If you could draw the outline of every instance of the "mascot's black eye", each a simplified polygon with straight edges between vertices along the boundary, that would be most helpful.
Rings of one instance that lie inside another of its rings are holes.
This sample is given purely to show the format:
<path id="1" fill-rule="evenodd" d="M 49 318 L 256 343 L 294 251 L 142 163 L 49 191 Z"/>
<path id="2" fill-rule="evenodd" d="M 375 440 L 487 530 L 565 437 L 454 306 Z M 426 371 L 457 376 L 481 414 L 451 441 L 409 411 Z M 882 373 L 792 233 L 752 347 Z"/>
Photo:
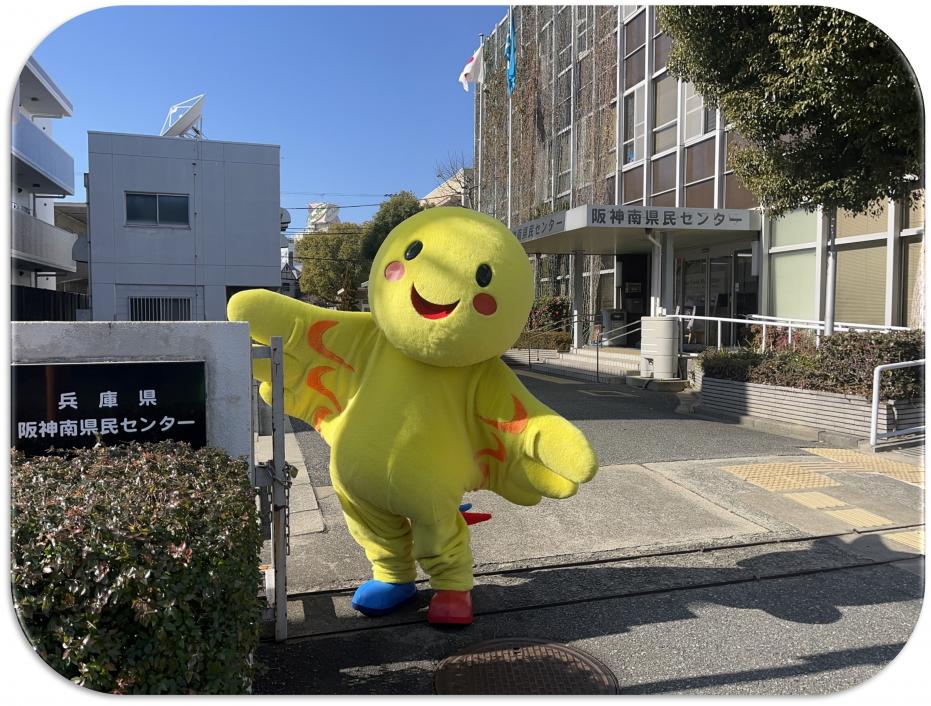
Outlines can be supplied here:
<path id="1" fill-rule="evenodd" d="M 487 287 L 490 283 L 492 279 L 492 270 L 490 266 L 486 264 L 482 264 L 477 268 L 475 277 L 478 284 L 482 287 Z"/>
<path id="2" fill-rule="evenodd" d="M 423 247 L 423 243 L 420 241 L 415 241 L 410 244 L 405 252 L 404 257 L 407 260 L 411 260 L 417 257 L 421 251 Z"/>

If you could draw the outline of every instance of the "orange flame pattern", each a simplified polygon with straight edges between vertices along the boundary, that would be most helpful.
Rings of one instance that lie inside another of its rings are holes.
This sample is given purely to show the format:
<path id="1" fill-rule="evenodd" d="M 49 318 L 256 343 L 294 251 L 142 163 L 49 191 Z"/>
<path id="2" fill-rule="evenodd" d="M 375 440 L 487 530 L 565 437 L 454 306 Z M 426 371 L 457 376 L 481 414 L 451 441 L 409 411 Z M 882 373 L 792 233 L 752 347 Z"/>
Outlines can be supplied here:
<path id="1" fill-rule="evenodd" d="M 336 363 L 351 372 L 355 372 L 354 368 L 342 358 L 328 349 L 323 341 L 323 335 L 330 329 L 339 323 L 333 320 L 322 320 L 310 325 L 307 334 L 307 340 L 310 347 L 321 356 Z M 308 372 L 306 379 L 306 385 L 321 395 L 330 402 L 337 413 L 342 412 L 342 407 L 334 392 L 327 387 L 322 379 L 323 375 L 336 369 L 330 366 L 321 365 L 313 368 Z M 321 404 L 313 410 L 312 417 L 312 426 L 319 432 L 322 424 L 326 419 L 334 414 L 334 410 Z"/>
<path id="2" fill-rule="evenodd" d="M 515 411 L 510 421 L 491 419 L 478 415 L 482 422 L 502 432 L 512 434 L 518 434 L 524 431 L 528 422 L 528 415 L 526 409 L 517 396 L 512 394 Z M 506 448 L 500 436 L 494 432 L 492 432 L 497 448 L 484 448 L 475 453 L 475 458 L 479 463 L 479 468 L 484 479 L 478 488 L 487 488 L 490 478 L 490 466 L 488 460 L 480 460 L 484 455 L 503 463 L 507 460 Z"/>

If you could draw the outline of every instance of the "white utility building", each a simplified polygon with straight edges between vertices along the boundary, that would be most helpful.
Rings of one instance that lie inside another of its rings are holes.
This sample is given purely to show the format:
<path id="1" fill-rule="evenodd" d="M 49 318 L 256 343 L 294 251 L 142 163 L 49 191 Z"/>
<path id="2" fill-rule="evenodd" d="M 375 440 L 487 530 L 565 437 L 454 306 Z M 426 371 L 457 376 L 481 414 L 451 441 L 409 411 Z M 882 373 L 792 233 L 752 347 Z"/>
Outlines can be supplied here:
<path id="1" fill-rule="evenodd" d="M 238 290 L 250 288 L 278 289 L 281 284 L 279 182 L 279 146 L 169 137 L 89 132 L 88 234 L 91 306 L 93 320 L 225 320 L 227 299 Z"/>

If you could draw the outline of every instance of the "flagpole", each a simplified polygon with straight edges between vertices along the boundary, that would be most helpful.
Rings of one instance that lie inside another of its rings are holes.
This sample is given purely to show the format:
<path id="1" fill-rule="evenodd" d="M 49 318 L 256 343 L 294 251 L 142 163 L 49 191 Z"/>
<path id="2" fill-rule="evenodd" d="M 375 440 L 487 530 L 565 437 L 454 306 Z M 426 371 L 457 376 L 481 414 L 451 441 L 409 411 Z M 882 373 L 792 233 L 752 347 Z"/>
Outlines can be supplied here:
<path id="1" fill-rule="evenodd" d="M 475 196 L 474 200 L 470 198 L 470 205 L 474 204 L 474 208 L 479 211 L 481 210 L 481 182 L 483 155 L 482 156 L 483 133 L 483 83 L 475 82 L 478 104 L 478 129 L 477 180 L 475 186 Z M 482 64 L 484 64 L 484 34 L 480 32 L 480 49 L 482 60 Z"/>
<path id="2" fill-rule="evenodd" d="M 512 95 L 508 86 L 508 148 L 507 152 L 508 158 L 508 167 L 507 206 L 508 210 L 507 215 L 507 227 L 511 228 L 511 210 L 512 188 L 511 183 L 512 171 Z M 512 12 L 512 6 L 509 5 L 508 26 L 509 39 L 513 21 Z M 516 58 L 516 47 L 511 47 L 511 54 Z M 507 74 L 505 80 L 507 84 Z"/>

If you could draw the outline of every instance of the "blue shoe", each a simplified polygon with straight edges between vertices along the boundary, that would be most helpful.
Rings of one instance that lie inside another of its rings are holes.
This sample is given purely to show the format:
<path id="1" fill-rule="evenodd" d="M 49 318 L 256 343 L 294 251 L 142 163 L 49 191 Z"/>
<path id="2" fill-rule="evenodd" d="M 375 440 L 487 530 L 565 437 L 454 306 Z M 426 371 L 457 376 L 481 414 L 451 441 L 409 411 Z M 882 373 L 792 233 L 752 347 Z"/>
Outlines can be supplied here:
<path id="1" fill-rule="evenodd" d="M 352 608 L 367 616 L 382 616 L 390 613 L 417 595 L 417 590 L 414 582 L 399 584 L 394 584 L 372 579 L 362 584 L 355 592 L 352 601 Z"/>

